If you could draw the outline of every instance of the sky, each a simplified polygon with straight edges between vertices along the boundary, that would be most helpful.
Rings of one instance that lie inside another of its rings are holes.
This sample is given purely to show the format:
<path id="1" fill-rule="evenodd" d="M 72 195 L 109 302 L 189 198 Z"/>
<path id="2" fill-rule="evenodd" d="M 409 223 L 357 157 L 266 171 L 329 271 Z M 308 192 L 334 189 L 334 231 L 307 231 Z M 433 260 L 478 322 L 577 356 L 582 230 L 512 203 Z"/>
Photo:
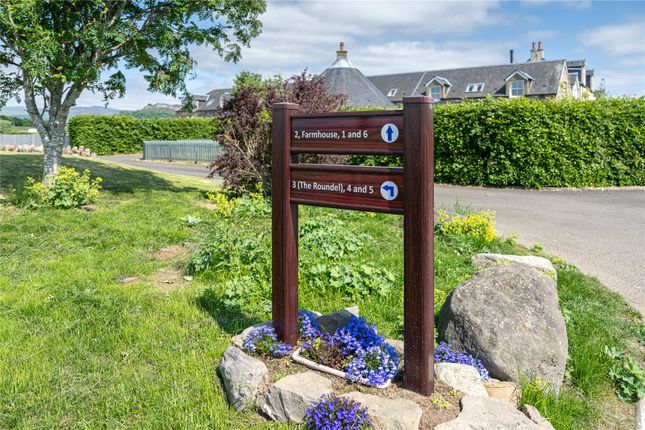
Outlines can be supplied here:
<path id="1" fill-rule="evenodd" d="M 312 73 L 320 73 L 334 61 L 339 42 L 344 41 L 351 62 L 367 76 L 392 73 L 509 63 L 509 49 L 514 49 L 516 61 L 527 61 L 532 41 L 543 41 L 546 59 L 587 59 L 587 68 L 595 69 L 596 87 L 605 79 L 606 91 L 611 95 L 645 95 L 645 1 L 546 1 L 542 0 L 469 2 L 463 1 L 379 1 L 367 0 L 345 1 L 269 1 L 265 15 L 259 17 L 263 24 L 262 34 L 251 42 L 251 46 L 242 50 L 242 60 L 236 64 L 224 62 L 208 46 L 194 46 L 191 51 L 196 61 L 194 78 L 187 82 L 189 90 L 198 95 L 213 89 L 230 87 L 236 74 L 244 70 L 258 72 L 265 76 L 296 74 L 306 68 Z M 170 97 L 147 91 L 145 82 L 138 71 L 124 71 L 127 78 L 127 90 L 124 98 L 110 102 L 109 106 L 118 109 L 138 109 L 149 103 L 175 101 Z M 77 106 L 102 105 L 100 96 L 85 92 L 78 101 Z"/>

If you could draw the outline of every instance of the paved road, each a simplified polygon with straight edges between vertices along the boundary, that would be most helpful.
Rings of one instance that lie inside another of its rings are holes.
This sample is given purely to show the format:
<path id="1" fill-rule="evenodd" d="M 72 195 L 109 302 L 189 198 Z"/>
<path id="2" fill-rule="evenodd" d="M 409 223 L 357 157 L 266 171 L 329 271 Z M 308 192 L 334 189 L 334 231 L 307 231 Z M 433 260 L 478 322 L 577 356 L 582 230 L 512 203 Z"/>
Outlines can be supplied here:
<path id="1" fill-rule="evenodd" d="M 503 189 L 436 185 L 435 190 L 435 203 L 437 207 L 448 206 L 457 202 L 475 209 L 491 209 L 496 211 L 497 229 L 500 234 L 519 233 L 518 242 L 528 246 L 539 243 L 547 253 L 559 256 L 578 266 L 583 272 L 596 276 L 609 288 L 620 293 L 645 316 L 645 188 L 594 190 L 539 190 Z M 140 160 L 140 155 L 118 155 L 101 158 L 155 171 L 199 177 L 205 177 L 207 172 L 203 166 L 162 162 L 157 163 Z"/>
<path id="2" fill-rule="evenodd" d="M 141 154 L 128 154 L 126 155 L 122 155 L 100 156 L 101 159 L 147 169 L 158 172 L 176 174 L 196 177 L 205 178 L 209 171 L 204 165 L 186 164 L 167 162 L 142 161 Z"/>
<path id="3" fill-rule="evenodd" d="M 576 265 L 584 272 L 595 276 L 609 288 L 621 294 L 645 316 L 645 188 L 594 190 L 539 190 L 499 189 L 437 185 L 435 189 L 435 202 L 437 206 L 459 203 L 477 209 L 492 209 L 496 211 L 497 229 L 500 234 L 519 233 L 518 242 L 530 246 L 535 243 L 541 244 L 547 253 L 559 256 Z"/>

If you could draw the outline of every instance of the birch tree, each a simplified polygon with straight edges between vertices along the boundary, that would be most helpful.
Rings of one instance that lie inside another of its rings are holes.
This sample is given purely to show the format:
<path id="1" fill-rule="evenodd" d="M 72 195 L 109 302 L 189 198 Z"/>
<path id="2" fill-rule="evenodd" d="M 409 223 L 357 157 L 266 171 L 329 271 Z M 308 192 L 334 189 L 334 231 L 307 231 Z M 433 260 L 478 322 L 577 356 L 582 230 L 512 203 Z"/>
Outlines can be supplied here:
<path id="1" fill-rule="evenodd" d="M 43 141 L 44 151 L 43 181 L 47 182 L 57 174 L 64 145 L 65 125 L 71 108 L 85 89 L 100 94 L 105 102 L 124 96 L 126 79 L 122 69 L 138 69 L 147 82 L 148 90 L 168 95 L 188 97 L 184 80 L 192 73 L 194 62 L 189 49 L 197 45 L 206 45 L 226 61 L 239 61 L 241 49 L 260 33 L 261 24 L 257 17 L 265 10 L 265 0 L 0 0 L 0 107 L 13 97 L 24 100 L 26 109 Z"/>

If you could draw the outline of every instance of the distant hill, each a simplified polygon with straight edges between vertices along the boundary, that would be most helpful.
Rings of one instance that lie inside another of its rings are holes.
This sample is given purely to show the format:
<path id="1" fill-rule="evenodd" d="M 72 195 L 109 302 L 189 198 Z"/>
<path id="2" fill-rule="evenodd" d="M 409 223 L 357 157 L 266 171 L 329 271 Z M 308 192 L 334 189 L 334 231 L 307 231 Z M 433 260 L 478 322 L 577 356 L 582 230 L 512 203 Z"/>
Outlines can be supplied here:
<path id="1" fill-rule="evenodd" d="M 117 115 L 121 113 L 120 110 L 112 108 L 106 108 L 102 106 L 75 106 L 70 109 L 69 117 L 73 117 L 79 115 Z M 23 106 L 5 106 L 0 112 L 1 115 L 3 115 L 21 118 L 29 118 L 28 114 Z"/>
<path id="2" fill-rule="evenodd" d="M 154 104 L 149 104 L 138 110 L 121 110 L 113 108 L 100 106 L 76 106 L 71 108 L 69 118 L 79 115 L 125 115 L 137 118 L 155 118 L 174 117 L 176 112 L 181 106 L 165 103 L 156 103 Z M 0 115 L 4 115 L 19 118 L 30 118 L 23 106 L 6 106 L 0 110 Z"/>

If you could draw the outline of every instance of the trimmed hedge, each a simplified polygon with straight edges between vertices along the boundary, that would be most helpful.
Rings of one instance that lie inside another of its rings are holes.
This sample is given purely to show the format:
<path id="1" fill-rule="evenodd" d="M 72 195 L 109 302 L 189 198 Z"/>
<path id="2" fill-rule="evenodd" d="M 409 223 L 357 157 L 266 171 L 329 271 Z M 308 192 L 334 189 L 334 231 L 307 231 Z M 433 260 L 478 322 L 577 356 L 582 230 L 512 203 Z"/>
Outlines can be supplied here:
<path id="1" fill-rule="evenodd" d="M 70 146 L 83 146 L 100 155 L 106 155 L 118 153 L 134 153 L 143 152 L 143 140 L 213 139 L 219 127 L 217 119 L 211 118 L 170 118 L 142 119 L 125 116 L 110 116 L 80 115 L 70 119 L 68 124 L 70 140 Z"/>
<path id="2" fill-rule="evenodd" d="M 500 99 L 454 104 L 438 105 L 435 110 L 435 182 L 469 185 L 518 186 L 533 188 L 556 186 L 610 186 L 645 185 L 645 99 L 608 99 L 592 101 L 521 99 Z M 352 157 L 350 162 L 371 165 L 401 165 L 401 159 L 389 157 Z"/>

